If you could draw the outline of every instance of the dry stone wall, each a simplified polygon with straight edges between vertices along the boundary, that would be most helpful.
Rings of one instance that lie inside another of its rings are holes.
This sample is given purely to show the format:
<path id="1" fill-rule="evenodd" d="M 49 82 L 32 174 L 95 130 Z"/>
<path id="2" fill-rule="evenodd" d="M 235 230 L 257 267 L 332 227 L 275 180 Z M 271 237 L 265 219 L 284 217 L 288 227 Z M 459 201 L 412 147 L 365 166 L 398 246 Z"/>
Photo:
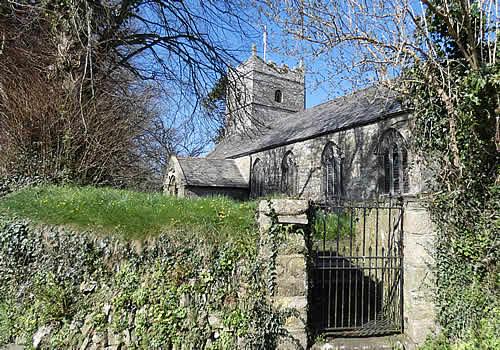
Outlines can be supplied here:
<path id="1" fill-rule="evenodd" d="M 288 335 L 282 324 L 282 316 L 271 307 L 270 300 L 261 300 L 267 286 L 261 273 L 268 261 L 258 260 L 253 248 L 249 252 L 240 244 L 228 242 L 217 244 L 182 231 L 171 235 L 162 235 L 151 240 L 127 241 L 114 237 L 106 237 L 88 232 L 75 232 L 66 228 L 34 226 L 24 221 L 3 221 L 0 217 L 0 348 L 108 350 L 129 349 L 237 349 L 247 345 L 249 349 L 273 349 L 281 336 Z"/>
<path id="2" fill-rule="evenodd" d="M 170 346 L 179 349 L 220 347 L 229 349 L 247 346 L 287 349 L 306 349 L 311 345 L 308 308 L 309 288 L 309 203 L 304 200 L 275 199 L 260 202 L 258 213 L 260 236 L 259 253 L 255 260 L 241 255 L 240 248 L 227 246 L 212 247 L 188 237 L 176 243 L 164 236 L 151 241 L 124 241 L 52 227 L 33 227 L 28 222 L 11 221 L 0 224 L 0 345 L 13 344 L 39 348 L 116 349 L 148 345 L 152 348 L 160 348 L 162 339 L 168 339 Z M 431 271 L 434 230 L 427 212 L 418 202 L 406 202 L 404 215 L 404 341 L 408 349 L 414 349 L 435 328 L 432 298 L 433 279 Z M 263 293 L 267 300 L 260 300 Z M 254 271 L 260 271 L 256 279 Z"/>

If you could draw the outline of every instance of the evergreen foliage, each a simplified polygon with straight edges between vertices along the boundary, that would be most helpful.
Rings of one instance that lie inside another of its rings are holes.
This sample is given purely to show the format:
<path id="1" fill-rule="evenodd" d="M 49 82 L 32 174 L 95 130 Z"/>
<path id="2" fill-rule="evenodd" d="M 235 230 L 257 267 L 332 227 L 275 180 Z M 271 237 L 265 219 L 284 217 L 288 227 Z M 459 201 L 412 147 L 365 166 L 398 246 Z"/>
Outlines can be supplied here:
<path id="1" fill-rule="evenodd" d="M 120 237 L 84 232 L 74 232 L 67 228 L 35 225 L 22 220 L 0 216 L 0 346 L 15 342 L 31 347 L 36 330 L 49 329 L 49 333 L 38 346 L 42 349 L 77 348 L 90 342 L 97 347 L 112 343 L 131 349 L 184 347 L 190 349 L 274 349 L 280 337 L 289 337 L 283 323 L 292 313 L 288 310 L 277 311 L 272 305 L 268 290 L 269 282 L 266 274 L 269 262 L 256 255 L 255 242 L 221 239 L 215 241 L 206 236 L 188 230 L 169 232 L 139 240 L 125 240 Z"/>
<path id="2" fill-rule="evenodd" d="M 498 262 L 500 245 L 498 240 L 500 197 L 499 155 L 498 122 L 500 107 L 500 62 L 487 56 L 488 42 L 476 28 L 484 19 L 473 5 L 469 12 L 457 3 L 444 15 L 442 9 L 443 1 L 432 1 L 426 12 L 426 17 L 437 58 L 432 62 L 426 61 L 418 62 L 410 71 L 408 80 L 416 119 L 415 142 L 426 168 L 432 172 L 434 178 L 429 183 L 429 209 L 437 231 L 435 261 L 436 287 L 436 301 L 438 312 L 438 320 L 444 331 L 440 341 L 446 338 L 453 343 L 462 340 L 472 343 L 471 336 L 483 329 L 485 322 L 498 325 L 499 291 L 498 279 L 499 267 Z M 448 23 L 471 21 L 475 26 L 454 32 Z M 492 339 L 499 339 L 498 326 L 488 331 Z"/>

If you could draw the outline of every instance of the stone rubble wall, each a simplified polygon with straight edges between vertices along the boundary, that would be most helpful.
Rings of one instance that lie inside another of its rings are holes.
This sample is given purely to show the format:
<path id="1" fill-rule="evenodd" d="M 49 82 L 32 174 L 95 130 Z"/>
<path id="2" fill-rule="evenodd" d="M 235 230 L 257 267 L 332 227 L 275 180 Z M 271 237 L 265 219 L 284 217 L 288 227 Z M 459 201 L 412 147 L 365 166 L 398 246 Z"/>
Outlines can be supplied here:
<path id="1" fill-rule="evenodd" d="M 271 311 L 270 305 L 261 299 L 266 284 L 253 272 L 265 269 L 254 255 L 248 256 L 242 249 L 241 244 L 226 242 L 216 243 L 185 231 L 163 235 L 147 240 L 128 241 L 117 237 L 85 232 L 76 232 L 67 228 L 48 226 L 38 226 L 14 220 L 4 223 L 0 221 L 0 318 L 0 348 L 110 350 L 143 348 L 188 350 L 195 349 L 238 349 L 247 344 L 253 348 L 262 343 L 272 343 L 281 334 L 281 329 L 263 329 L 269 323 L 278 324 L 279 316 Z M 70 301 L 62 319 L 54 308 L 59 306 L 63 295 Z M 7 314 L 11 323 L 4 318 Z M 5 310 L 7 304 L 12 310 Z"/>
<path id="2" fill-rule="evenodd" d="M 268 268 L 266 272 L 274 287 L 269 290 L 268 298 L 279 309 L 292 309 L 295 313 L 287 318 L 285 325 L 291 337 L 281 340 L 278 348 L 283 350 L 294 349 L 308 349 L 312 344 L 311 334 L 308 328 L 309 265 L 308 255 L 309 203 L 304 200 L 275 199 L 260 201 L 257 216 L 261 237 L 259 256 Z M 401 341 L 405 343 L 405 349 L 413 349 L 424 341 L 429 334 L 436 329 L 434 309 L 432 302 L 433 283 L 432 268 L 432 248 L 434 237 L 434 230 L 428 214 L 420 202 L 410 201 L 404 204 L 404 333 Z M 43 243 L 36 246 L 42 250 L 54 250 L 55 261 L 69 265 L 70 259 L 59 260 L 59 254 L 71 253 L 74 261 L 87 261 L 81 247 L 94 247 L 101 257 L 103 266 L 113 270 L 121 261 L 147 254 L 155 256 L 167 248 L 163 242 L 132 242 L 125 244 L 116 240 L 75 234 L 62 229 L 45 228 L 41 236 Z M 105 323 L 112 319 L 114 311 L 109 301 L 101 302 L 99 307 L 80 321 L 74 320 L 71 325 L 82 341 L 78 346 L 82 349 L 102 349 L 115 350 L 119 348 L 126 348 L 137 341 L 133 325 L 134 320 L 133 316 L 125 322 L 130 326 L 120 333 L 104 328 L 101 333 L 95 329 L 95 314 L 106 318 Z M 79 292 L 89 299 L 99 291 L 99 281 L 85 278 L 79 288 Z M 46 342 L 48 336 L 52 331 L 49 325 L 43 325 L 32 336 L 33 346 Z M 319 349 L 339 349 L 349 342 L 337 339 L 337 342 L 323 344 Z M 210 328 L 219 329 L 221 322 L 215 315 L 207 315 Z M 272 228 L 274 224 L 281 225 L 283 234 L 279 241 L 274 240 Z M 26 236 L 28 242 L 32 239 L 38 239 L 38 233 L 30 239 L 31 234 L 27 231 L 20 236 Z M 66 266 L 67 271 L 74 270 L 78 266 Z"/>

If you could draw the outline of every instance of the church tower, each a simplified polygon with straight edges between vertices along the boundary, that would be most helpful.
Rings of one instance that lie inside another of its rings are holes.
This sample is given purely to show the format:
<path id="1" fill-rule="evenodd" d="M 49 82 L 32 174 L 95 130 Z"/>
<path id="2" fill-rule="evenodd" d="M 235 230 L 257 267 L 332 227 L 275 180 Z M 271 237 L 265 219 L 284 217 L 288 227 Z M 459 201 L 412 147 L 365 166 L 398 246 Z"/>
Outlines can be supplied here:
<path id="1" fill-rule="evenodd" d="M 265 61 L 257 55 L 254 45 L 252 56 L 229 74 L 226 107 L 226 116 L 228 136 L 249 132 L 253 133 L 266 127 L 272 121 L 305 109 L 305 70 L 302 63 L 297 67 L 291 69 L 285 65 L 280 66 L 270 61 Z"/>

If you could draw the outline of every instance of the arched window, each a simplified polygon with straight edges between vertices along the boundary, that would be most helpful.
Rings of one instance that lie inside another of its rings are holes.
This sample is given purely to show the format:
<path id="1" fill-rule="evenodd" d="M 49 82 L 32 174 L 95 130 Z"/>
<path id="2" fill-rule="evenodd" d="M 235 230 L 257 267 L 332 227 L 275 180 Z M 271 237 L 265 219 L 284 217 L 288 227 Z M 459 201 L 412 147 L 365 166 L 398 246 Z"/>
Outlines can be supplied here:
<path id="1" fill-rule="evenodd" d="M 251 185 L 250 192 L 251 190 L 251 196 L 255 198 L 260 197 L 264 195 L 264 171 L 262 162 L 260 159 L 256 159 L 253 166 L 252 170 Z"/>
<path id="2" fill-rule="evenodd" d="M 328 143 L 325 147 L 322 154 L 322 171 L 323 179 L 322 183 L 323 193 L 326 200 L 331 200 L 340 198 L 342 194 L 342 170 L 340 158 L 336 157 L 334 145 L 332 143 Z"/>
<path id="3" fill-rule="evenodd" d="M 297 195 L 298 191 L 298 169 L 293 153 L 290 151 L 285 154 L 283 158 L 281 166 L 282 173 L 281 184 L 281 191 L 288 196 L 292 197 Z"/>
<path id="4" fill-rule="evenodd" d="M 275 91 L 275 102 L 281 103 L 283 99 L 282 93 L 279 89 Z"/>
<path id="5" fill-rule="evenodd" d="M 175 176 L 171 175 L 173 176 L 170 176 L 167 190 L 169 194 L 169 195 L 177 197 L 178 195 L 178 188 Z"/>
<path id="6" fill-rule="evenodd" d="M 381 171 L 379 187 L 382 193 L 393 195 L 405 193 L 409 192 L 408 159 L 408 153 L 404 139 L 400 133 L 393 129 L 390 129 L 384 133 L 380 143 L 378 153 Z"/>

